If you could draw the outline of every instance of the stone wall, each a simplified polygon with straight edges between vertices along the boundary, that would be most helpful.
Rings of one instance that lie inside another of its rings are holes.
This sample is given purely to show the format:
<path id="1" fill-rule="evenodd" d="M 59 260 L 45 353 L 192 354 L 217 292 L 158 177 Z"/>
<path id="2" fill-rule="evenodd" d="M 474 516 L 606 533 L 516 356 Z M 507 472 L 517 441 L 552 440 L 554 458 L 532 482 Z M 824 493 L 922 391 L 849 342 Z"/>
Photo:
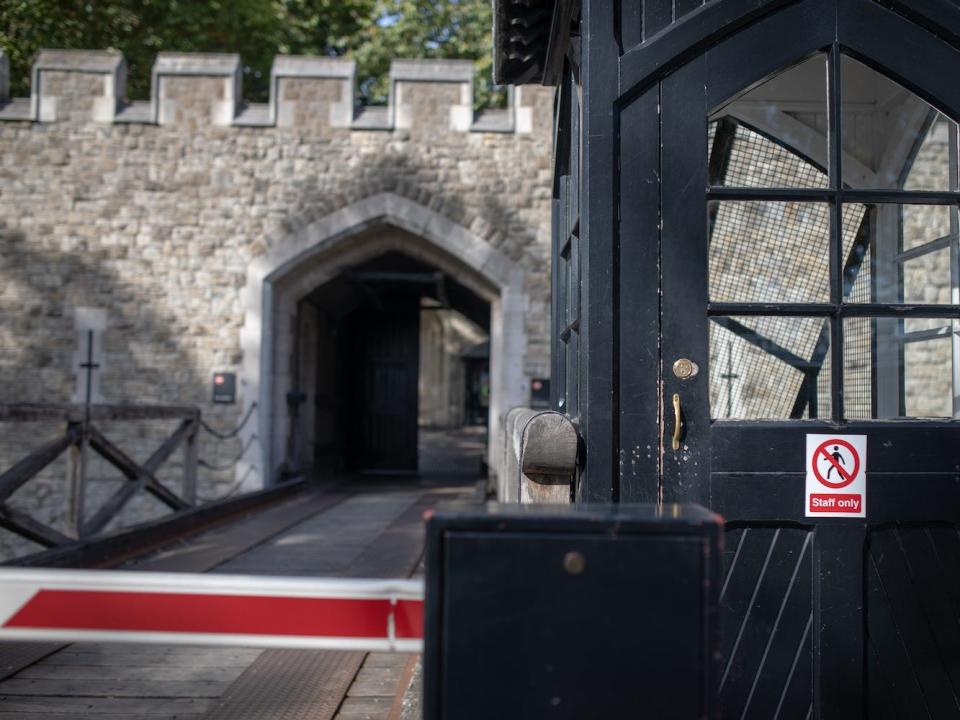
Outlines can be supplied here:
<path id="1" fill-rule="evenodd" d="M 418 422 L 420 426 L 435 429 L 460 427 L 465 422 L 467 379 L 465 372 L 464 354 L 489 339 L 484 331 L 455 311 L 430 309 L 420 313 L 420 337 Z"/>
<path id="2" fill-rule="evenodd" d="M 520 318 L 525 343 L 511 392 L 522 399 L 527 378 L 549 373 L 548 317 L 552 94 L 548 88 L 516 89 L 508 109 L 473 115 L 469 64 L 456 61 L 404 61 L 394 63 L 390 106 L 364 109 L 354 107 L 353 62 L 327 58 L 277 58 L 273 73 L 273 93 L 267 105 L 243 104 L 237 56 L 161 54 L 154 68 L 154 97 L 148 102 L 124 103 L 124 59 L 113 52 L 43 51 L 36 62 L 31 99 L 8 99 L 0 82 L 0 401 L 70 402 L 78 392 L 76 309 L 106 309 L 99 387 L 103 402 L 195 404 L 212 425 L 228 430 L 255 400 L 242 383 L 238 405 L 210 404 L 213 371 L 242 372 L 245 360 L 241 334 L 251 265 L 310 224 L 372 196 L 401 197 L 466 230 L 476 243 L 506 258 L 523 272 Z M 66 470 L 54 464 L 41 481 L 18 492 L 17 502 L 44 520 L 63 512 L 58 494 Z M 0 440 L 0 472 L 45 436 L 35 430 L 5 427 Z M 145 426 L 137 429 L 113 428 L 117 441 L 142 461 L 159 443 L 165 430 Z M 237 480 L 236 472 L 203 472 L 199 492 L 207 497 L 227 492 Z M 214 463 L 228 461 L 240 447 L 204 438 L 199 454 Z M 259 484 L 268 471 L 248 465 L 256 477 L 243 487 Z M 5 78 L 6 60 L 0 53 L 0 79 Z"/>
<path id="3" fill-rule="evenodd" d="M 943 333 L 939 338 L 905 344 L 904 349 L 904 412 L 909 416 L 954 417 L 954 389 L 953 380 L 954 346 L 949 333 Z M 940 249 L 903 263 L 902 278 L 903 301 L 907 303 L 948 304 L 955 302 L 952 288 L 950 247 Z M 941 115 L 933 125 L 920 148 L 905 185 L 910 190 L 938 190 L 951 187 L 949 176 L 949 124 Z M 907 250 L 957 233 L 957 207 L 907 205 L 902 207 L 902 225 L 903 249 Z M 937 320 L 915 320 L 904 323 L 906 332 L 949 325 L 957 330 L 957 322 Z"/>

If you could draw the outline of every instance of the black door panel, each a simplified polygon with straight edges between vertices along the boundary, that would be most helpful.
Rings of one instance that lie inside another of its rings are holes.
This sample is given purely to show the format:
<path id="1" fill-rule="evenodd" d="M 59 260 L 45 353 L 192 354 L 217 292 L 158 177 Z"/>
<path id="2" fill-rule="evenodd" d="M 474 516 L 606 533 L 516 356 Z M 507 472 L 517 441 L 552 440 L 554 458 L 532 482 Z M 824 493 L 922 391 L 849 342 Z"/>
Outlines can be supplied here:
<path id="1" fill-rule="evenodd" d="M 619 119 L 619 499 L 644 501 L 653 495 L 645 469 L 657 468 L 662 501 L 700 502 L 723 514 L 728 523 L 727 574 L 723 590 L 724 666 L 719 690 L 725 718 L 960 717 L 960 431 L 955 408 L 940 419 L 919 418 L 917 392 L 932 403 L 957 389 L 955 336 L 960 308 L 936 297 L 918 302 L 909 298 L 909 283 L 922 289 L 938 250 L 960 257 L 956 132 L 958 48 L 876 2 L 808 0 L 782 5 L 695 52 L 689 49 L 656 83 L 620 101 Z M 806 434 L 867 435 L 867 518 L 805 517 Z M 934 128 L 949 146 L 951 180 L 929 179 L 929 188 L 907 175 L 915 159 L 930 151 Z M 943 207 L 955 218 L 927 252 L 908 237 L 924 209 Z M 890 154 L 895 140 L 903 147 L 899 176 L 868 151 L 882 99 L 890 140 L 879 144 Z M 804 78 L 822 83 L 822 103 L 816 106 L 814 88 L 792 95 Z M 812 58 L 824 72 L 783 73 Z M 658 272 L 659 299 L 651 298 L 650 263 Z M 673 372 L 677 360 L 691 360 L 695 373 Z M 648 315 L 655 307 L 659 320 L 655 342 Z M 946 358 L 936 376 L 930 358 L 939 352 Z M 782 174 L 806 168 L 808 174 L 791 180 Z M 723 289 L 713 281 L 724 273 L 729 281 Z M 765 392 L 770 403 L 747 402 Z M 725 178 L 731 161 L 743 164 Z M 745 182 L 748 170 L 762 179 Z"/>
<path id="2" fill-rule="evenodd" d="M 353 382 L 351 410 L 352 422 L 350 464 L 354 469 L 412 471 L 417 469 L 419 341 L 419 306 L 408 302 L 408 307 L 402 306 L 388 310 L 362 310 L 350 317 L 349 330 L 353 337 L 351 358 L 355 364 L 349 369 Z"/>

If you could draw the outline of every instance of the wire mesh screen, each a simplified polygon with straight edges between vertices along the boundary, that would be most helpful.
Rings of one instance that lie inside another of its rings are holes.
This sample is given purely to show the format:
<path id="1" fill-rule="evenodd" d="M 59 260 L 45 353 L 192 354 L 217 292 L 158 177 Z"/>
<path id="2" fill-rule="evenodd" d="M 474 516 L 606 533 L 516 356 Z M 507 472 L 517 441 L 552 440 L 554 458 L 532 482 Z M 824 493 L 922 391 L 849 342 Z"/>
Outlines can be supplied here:
<path id="1" fill-rule="evenodd" d="M 823 169 L 764 135 L 729 117 L 709 123 L 708 144 L 717 154 L 713 166 L 720 174 L 712 179 L 712 184 L 720 186 L 741 187 L 822 188 L 828 187 L 829 177 Z"/>
<path id="2" fill-rule="evenodd" d="M 788 201 L 724 201 L 709 203 L 709 248 L 710 300 L 721 302 L 758 303 L 808 303 L 829 301 L 830 209 L 828 203 Z M 711 404 L 713 417 L 781 419 L 830 416 L 829 318 L 764 317 L 760 318 L 715 318 L 711 331 Z M 727 157 L 710 156 L 711 179 L 744 186 L 797 187 L 824 187 L 829 180 L 824 172 L 805 158 L 726 117 L 709 124 L 711 153 L 727 153 Z M 864 206 L 849 206 L 843 217 L 843 258 L 852 275 L 869 289 L 869 280 L 862 277 L 862 257 L 852 254 L 865 211 Z M 720 133 L 727 133 L 730 139 L 723 143 Z"/>
<path id="3" fill-rule="evenodd" d="M 710 229 L 709 274 L 710 300 L 717 302 L 782 303 L 829 302 L 829 258 L 830 212 L 828 203 L 764 201 L 716 201 L 709 204 L 713 220 Z"/>
<path id="4" fill-rule="evenodd" d="M 828 416 L 830 405 L 830 371 L 829 332 L 823 333 L 827 319 L 799 317 L 735 317 L 715 319 L 711 324 L 710 341 L 711 369 L 711 405 L 713 418 L 753 418 L 779 419 Z"/>
<path id="5" fill-rule="evenodd" d="M 907 170 L 903 179 L 903 189 L 908 190 L 931 191 L 956 189 L 955 171 L 950 170 L 950 135 L 956 133 L 956 124 L 940 113 L 931 109 L 929 127 L 915 155 L 910 158 Z"/>
<path id="6" fill-rule="evenodd" d="M 844 392 L 844 415 L 851 420 L 872 418 L 873 374 L 872 330 L 870 318 L 853 322 L 847 321 L 844 326 L 843 352 Z M 872 259 L 869 223 L 866 205 L 851 204 L 843 207 L 845 240 L 856 234 L 849 244 L 851 249 L 843 255 L 848 259 L 848 267 L 856 271 L 844 300 L 854 303 L 868 303 L 873 301 Z M 846 229 L 859 219 L 859 227 L 852 234 Z M 855 262 L 859 254 L 859 265 Z"/>

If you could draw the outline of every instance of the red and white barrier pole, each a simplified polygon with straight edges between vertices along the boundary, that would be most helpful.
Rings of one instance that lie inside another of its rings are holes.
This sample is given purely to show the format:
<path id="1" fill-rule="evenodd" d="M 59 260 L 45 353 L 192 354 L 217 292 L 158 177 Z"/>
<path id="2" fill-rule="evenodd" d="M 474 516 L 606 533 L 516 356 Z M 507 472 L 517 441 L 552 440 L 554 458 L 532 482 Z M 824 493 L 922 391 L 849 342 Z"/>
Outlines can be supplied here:
<path id="1" fill-rule="evenodd" d="M 214 575 L 81 570 L 17 569 L 0 569 L 0 640 L 103 641 L 167 644 L 417 652 L 422 650 L 424 585 L 416 580 L 314 579 L 232 575 Z"/>

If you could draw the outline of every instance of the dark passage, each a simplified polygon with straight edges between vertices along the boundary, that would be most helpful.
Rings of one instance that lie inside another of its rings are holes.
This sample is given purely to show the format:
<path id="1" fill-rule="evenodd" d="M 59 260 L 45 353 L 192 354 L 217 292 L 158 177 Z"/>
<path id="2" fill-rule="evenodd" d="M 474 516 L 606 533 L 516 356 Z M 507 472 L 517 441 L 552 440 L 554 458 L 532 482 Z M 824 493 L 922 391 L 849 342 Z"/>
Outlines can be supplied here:
<path id="1" fill-rule="evenodd" d="M 419 296 L 398 296 L 390 307 L 372 308 L 366 307 L 349 315 L 345 329 L 346 360 L 354 365 L 346 375 L 348 400 L 345 404 L 345 421 L 348 427 L 346 461 L 348 466 L 355 469 L 413 471 L 417 469 L 419 342 Z"/>
<path id="2" fill-rule="evenodd" d="M 417 440 L 424 430 L 451 430 L 470 425 L 485 425 L 489 382 L 490 305 L 447 272 L 399 252 L 392 250 L 343 272 L 316 289 L 299 304 L 296 346 L 292 366 L 298 389 L 287 397 L 291 420 L 288 454 L 294 467 L 394 474 L 422 472 Z"/>

